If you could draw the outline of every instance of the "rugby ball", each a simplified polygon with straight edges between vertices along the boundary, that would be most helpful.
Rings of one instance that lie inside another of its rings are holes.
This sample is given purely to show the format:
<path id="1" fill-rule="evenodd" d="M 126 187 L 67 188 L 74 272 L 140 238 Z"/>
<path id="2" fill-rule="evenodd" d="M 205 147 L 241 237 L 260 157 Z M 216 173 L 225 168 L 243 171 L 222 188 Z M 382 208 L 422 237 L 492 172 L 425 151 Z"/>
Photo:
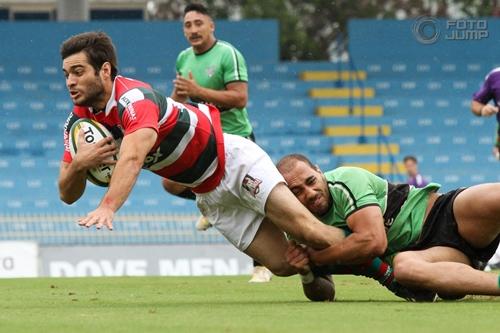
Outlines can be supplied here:
<path id="1" fill-rule="evenodd" d="M 78 140 L 80 131 L 83 131 L 86 143 L 90 144 L 94 144 L 107 137 L 114 137 L 105 126 L 94 120 L 85 118 L 81 118 L 75 122 L 70 129 L 69 136 L 69 145 L 71 156 L 74 157 L 78 149 Z M 95 168 L 89 169 L 87 172 L 87 179 L 93 183 L 99 186 L 105 187 L 109 186 L 113 170 L 114 170 L 114 165 L 102 164 Z M 117 160 L 118 156 L 114 155 L 114 160 Z"/>

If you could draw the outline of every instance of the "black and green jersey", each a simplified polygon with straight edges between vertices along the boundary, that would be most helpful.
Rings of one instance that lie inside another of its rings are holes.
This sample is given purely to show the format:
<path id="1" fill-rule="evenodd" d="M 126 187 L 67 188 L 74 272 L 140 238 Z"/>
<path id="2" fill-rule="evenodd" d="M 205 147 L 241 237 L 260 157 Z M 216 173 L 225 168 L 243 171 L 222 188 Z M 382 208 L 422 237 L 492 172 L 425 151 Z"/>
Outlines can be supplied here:
<path id="1" fill-rule="evenodd" d="M 226 42 L 218 40 L 210 49 L 203 53 L 196 55 L 191 47 L 186 49 L 179 54 L 176 63 L 176 71 L 184 77 L 188 78 L 191 71 L 196 82 L 203 87 L 216 90 L 224 90 L 227 84 L 234 82 L 248 82 L 248 75 L 245 60 L 239 51 L 233 46 Z M 246 108 L 233 108 L 228 110 L 221 109 L 221 121 L 224 132 L 241 136 L 246 137 L 250 135 L 252 131 L 252 127 L 249 120 Z M 198 100 L 192 100 L 195 102 L 205 102 Z"/>
<path id="2" fill-rule="evenodd" d="M 342 228 L 348 228 L 346 220 L 352 214 L 363 207 L 372 206 L 378 206 L 384 215 L 388 205 L 388 182 L 381 178 L 363 169 L 354 167 L 341 167 L 324 173 L 333 202 L 331 209 L 323 216 L 319 218 L 323 223 Z M 426 209 L 430 193 L 439 190 L 440 184 L 431 183 L 423 188 L 410 188 L 407 199 L 401 207 L 399 212 L 394 219 L 389 222 L 385 220 L 388 245 L 384 258 L 387 262 L 392 262 L 393 255 L 403 250 L 417 241 L 421 232 Z"/>

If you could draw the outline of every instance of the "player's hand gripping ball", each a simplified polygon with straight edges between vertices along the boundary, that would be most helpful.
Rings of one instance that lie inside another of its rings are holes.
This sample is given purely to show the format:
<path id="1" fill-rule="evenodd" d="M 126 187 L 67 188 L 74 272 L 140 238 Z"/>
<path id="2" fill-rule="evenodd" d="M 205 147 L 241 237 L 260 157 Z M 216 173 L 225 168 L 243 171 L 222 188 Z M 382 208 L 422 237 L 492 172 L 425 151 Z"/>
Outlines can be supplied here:
<path id="1" fill-rule="evenodd" d="M 103 125 L 98 122 L 91 119 L 82 118 L 76 121 L 71 127 L 69 135 L 69 143 L 71 156 L 74 158 L 78 149 L 78 140 L 80 131 L 83 131 L 84 135 L 84 139 L 87 144 L 94 144 L 107 137 L 113 137 L 110 131 Z M 109 185 L 114 168 L 114 165 L 102 164 L 97 167 L 88 170 L 87 177 L 91 182 L 99 186 L 106 187 Z M 112 158 L 116 161 L 119 157 L 115 154 Z"/>

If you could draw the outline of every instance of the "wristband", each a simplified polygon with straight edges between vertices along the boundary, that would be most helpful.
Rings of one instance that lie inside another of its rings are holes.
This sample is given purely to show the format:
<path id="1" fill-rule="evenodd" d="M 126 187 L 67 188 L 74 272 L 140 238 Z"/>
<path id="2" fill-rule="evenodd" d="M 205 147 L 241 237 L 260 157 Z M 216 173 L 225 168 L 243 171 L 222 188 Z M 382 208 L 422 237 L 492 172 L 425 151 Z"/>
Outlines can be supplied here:
<path id="1" fill-rule="evenodd" d="M 308 273 L 304 275 L 300 274 L 300 279 L 301 277 L 302 284 L 309 284 L 313 282 L 315 278 L 314 273 L 313 275 L 312 271 L 309 271 Z"/>

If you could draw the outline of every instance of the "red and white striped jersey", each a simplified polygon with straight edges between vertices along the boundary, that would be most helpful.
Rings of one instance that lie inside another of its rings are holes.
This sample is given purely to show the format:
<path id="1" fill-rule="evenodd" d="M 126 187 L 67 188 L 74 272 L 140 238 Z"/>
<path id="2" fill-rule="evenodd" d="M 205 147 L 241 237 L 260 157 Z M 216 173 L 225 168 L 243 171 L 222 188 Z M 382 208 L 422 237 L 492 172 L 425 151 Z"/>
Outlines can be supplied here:
<path id="1" fill-rule="evenodd" d="M 193 191 L 201 193 L 210 191 L 218 185 L 224 174 L 224 145 L 218 110 L 214 106 L 201 104 L 196 106 L 176 102 L 158 92 L 146 83 L 117 75 L 114 81 L 112 93 L 104 111 L 96 112 L 90 107 L 75 106 L 65 123 L 64 134 L 65 151 L 63 157 L 63 161 L 70 163 L 72 160 L 69 149 L 69 132 L 74 122 L 81 118 L 87 118 L 94 119 L 108 128 L 116 139 L 129 134 L 141 128 L 151 128 L 158 132 L 157 140 L 145 160 L 143 167 L 161 176 L 193 188 Z"/>

